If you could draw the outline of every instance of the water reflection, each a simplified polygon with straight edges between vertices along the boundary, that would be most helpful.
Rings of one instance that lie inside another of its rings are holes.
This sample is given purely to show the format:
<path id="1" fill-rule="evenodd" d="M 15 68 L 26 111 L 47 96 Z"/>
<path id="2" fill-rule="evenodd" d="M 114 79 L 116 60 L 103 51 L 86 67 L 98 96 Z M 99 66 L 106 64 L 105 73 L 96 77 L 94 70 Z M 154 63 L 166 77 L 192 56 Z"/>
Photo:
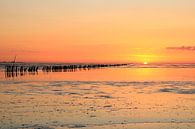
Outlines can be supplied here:
<path id="1" fill-rule="evenodd" d="M 5 74 L 5 78 L 14 78 L 19 76 L 23 77 L 21 76 L 32 75 L 38 75 L 38 72 L 4 72 Z"/>
<path id="2" fill-rule="evenodd" d="M 35 80 L 56 81 L 66 80 L 83 81 L 195 81 L 195 68 L 172 68 L 168 67 L 168 68 L 164 67 L 160 68 L 155 68 L 129 67 L 132 65 L 126 65 L 128 66 L 118 67 L 106 67 L 88 68 L 86 67 L 82 68 L 66 69 L 51 69 L 43 70 L 43 68 L 39 66 L 39 70 L 30 72 L 27 70 L 26 72 L 22 72 L 19 70 L 12 72 L 8 72 L 7 73 L 5 69 L 0 69 L 0 80 L 8 80 L 12 79 L 17 80 Z"/>

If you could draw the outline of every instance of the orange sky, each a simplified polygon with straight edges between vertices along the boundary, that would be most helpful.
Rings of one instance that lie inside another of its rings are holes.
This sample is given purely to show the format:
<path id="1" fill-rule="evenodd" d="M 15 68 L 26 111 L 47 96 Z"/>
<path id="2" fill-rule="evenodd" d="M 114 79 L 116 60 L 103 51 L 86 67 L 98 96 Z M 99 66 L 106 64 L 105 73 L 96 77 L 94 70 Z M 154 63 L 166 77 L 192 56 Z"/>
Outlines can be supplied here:
<path id="1" fill-rule="evenodd" d="M 17 61 L 44 62 L 173 62 L 184 63 L 186 62 L 195 63 L 195 49 L 182 49 L 183 47 L 193 48 L 195 45 L 195 0 L 119 0 L 47 0 L 0 0 L 0 61 L 11 61 L 17 55 Z M 179 49 L 166 49 L 170 47 L 174 47 Z"/>

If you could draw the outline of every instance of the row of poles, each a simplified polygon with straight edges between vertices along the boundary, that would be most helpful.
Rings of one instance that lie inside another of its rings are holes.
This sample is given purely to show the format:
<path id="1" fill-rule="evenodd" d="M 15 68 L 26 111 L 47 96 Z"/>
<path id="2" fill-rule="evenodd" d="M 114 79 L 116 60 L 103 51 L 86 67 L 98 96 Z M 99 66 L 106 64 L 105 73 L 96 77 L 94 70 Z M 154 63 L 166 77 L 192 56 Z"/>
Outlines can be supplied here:
<path id="1" fill-rule="evenodd" d="M 9 77 L 17 75 L 15 76 L 19 75 L 17 74 L 23 75 L 27 73 L 32 74 L 37 74 L 40 69 L 41 68 L 43 72 L 74 72 L 78 70 L 86 70 L 100 68 L 110 67 L 114 67 L 125 66 L 129 64 L 81 64 L 65 65 L 49 65 L 39 66 L 31 65 L 33 66 L 21 65 L 16 65 L 16 57 L 15 55 L 14 61 L 11 63 L 13 64 L 5 65 L 5 75 Z"/>
<path id="2" fill-rule="evenodd" d="M 124 66 L 128 64 L 79 64 L 75 65 L 77 64 L 71 65 L 51 65 L 37 66 L 33 65 L 31 66 L 27 66 L 23 65 L 25 66 L 19 65 L 11 64 L 9 65 L 5 65 L 5 71 L 6 75 L 12 76 L 13 75 L 18 75 L 16 74 L 24 75 L 26 73 L 35 74 L 33 73 L 38 73 L 39 70 L 42 70 L 44 72 L 74 72 L 78 70 L 87 70 L 101 68 L 111 67 L 115 67 Z"/>
<path id="3" fill-rule="evenodd" d="M 60 65 L 48 66 L 43 66 L 42 71 L 45 72 L 66 72 L 80 70 L 94 69 L 98 68 L 113 67 L 117 67 L 127 65 L 125 64 L 92 64 L 88 65 L 63 65 L 65 66 Z"/>

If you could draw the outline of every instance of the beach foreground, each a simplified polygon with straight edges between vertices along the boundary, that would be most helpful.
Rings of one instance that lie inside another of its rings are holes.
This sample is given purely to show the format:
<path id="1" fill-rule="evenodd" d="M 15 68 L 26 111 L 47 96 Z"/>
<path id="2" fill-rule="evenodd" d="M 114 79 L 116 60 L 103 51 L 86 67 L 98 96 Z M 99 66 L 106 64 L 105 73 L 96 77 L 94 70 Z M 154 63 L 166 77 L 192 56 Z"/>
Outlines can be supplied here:
<path id="1" fill-rule="evenodd" d="M 10 128 L 17 129 L 65 129 L 71 128 L 94 129 L 126 129 L 124 128 L 141 129 L 195 129 L 195 89 L 194 91 L 195 81 L 191 80 L 173 81 L 167 80 L 165 79 L 161 81 L 153 78 L 154 81 L 138 81 L 124 80 L 124 81 L 108 78 L 104 80 L 92 78 L 88 81 L 72 76 L 72 80 L 68 81 L 64 80 L 54 80 L 50 79 L 51 75 L 45 75 L 46 79 L 40 79 L 42 75 L 30 76 L 27 78 L 15 78 L 11 80 L 2 79 L 0 83 L 0 129 L 6 129 Z M 100 71 L 109 73 L 110 70 L 113 72 L 119 69 L 114 69 L 88 71 L 79 71 L 86 75 L 86 76 L 96 72 L 96 77 L 102 74 L 97 75 L 97 71 L 100 72 Z M 79 73 L 66 73 L 69 74 L 78 74 L 80 77 Z M 40 78 L 37 80 L 34 78 Z"/>

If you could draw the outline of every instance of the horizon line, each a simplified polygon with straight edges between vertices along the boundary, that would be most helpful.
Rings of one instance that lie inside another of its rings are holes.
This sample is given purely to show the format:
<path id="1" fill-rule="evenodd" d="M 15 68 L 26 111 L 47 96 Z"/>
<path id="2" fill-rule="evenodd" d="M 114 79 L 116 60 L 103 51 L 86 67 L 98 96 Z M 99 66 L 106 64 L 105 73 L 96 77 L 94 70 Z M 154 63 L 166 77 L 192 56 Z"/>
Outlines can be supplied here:
<path id="1" fill-rule="evenodd" d="M 75 64 L 79 64 L 77 63 L 86 64 L 144 64 L 144 62 L 127 62 L 123 61 L 125 62 L 117 61 L 119 62 L 115 61 L 110 61 L 106 62 L 101 61 L 93 62 L 95 61 L 90 62 L 82 61 L 84 62 L 78 61 L 79 62 L 73 61 L 74 62 L 66 61 L 68 62 L 61 61 L 63 62 L 55 61 L 50 61 L 52 62 L 48 61 L 49 62 L 45 61 L 17 61 L 14 63 L 60 63 Z M 195 62 L 148 62 L 148 64 L 195 64 Z M 13 61 L 0 61 L 0 63 L 13 63 Z"/>

